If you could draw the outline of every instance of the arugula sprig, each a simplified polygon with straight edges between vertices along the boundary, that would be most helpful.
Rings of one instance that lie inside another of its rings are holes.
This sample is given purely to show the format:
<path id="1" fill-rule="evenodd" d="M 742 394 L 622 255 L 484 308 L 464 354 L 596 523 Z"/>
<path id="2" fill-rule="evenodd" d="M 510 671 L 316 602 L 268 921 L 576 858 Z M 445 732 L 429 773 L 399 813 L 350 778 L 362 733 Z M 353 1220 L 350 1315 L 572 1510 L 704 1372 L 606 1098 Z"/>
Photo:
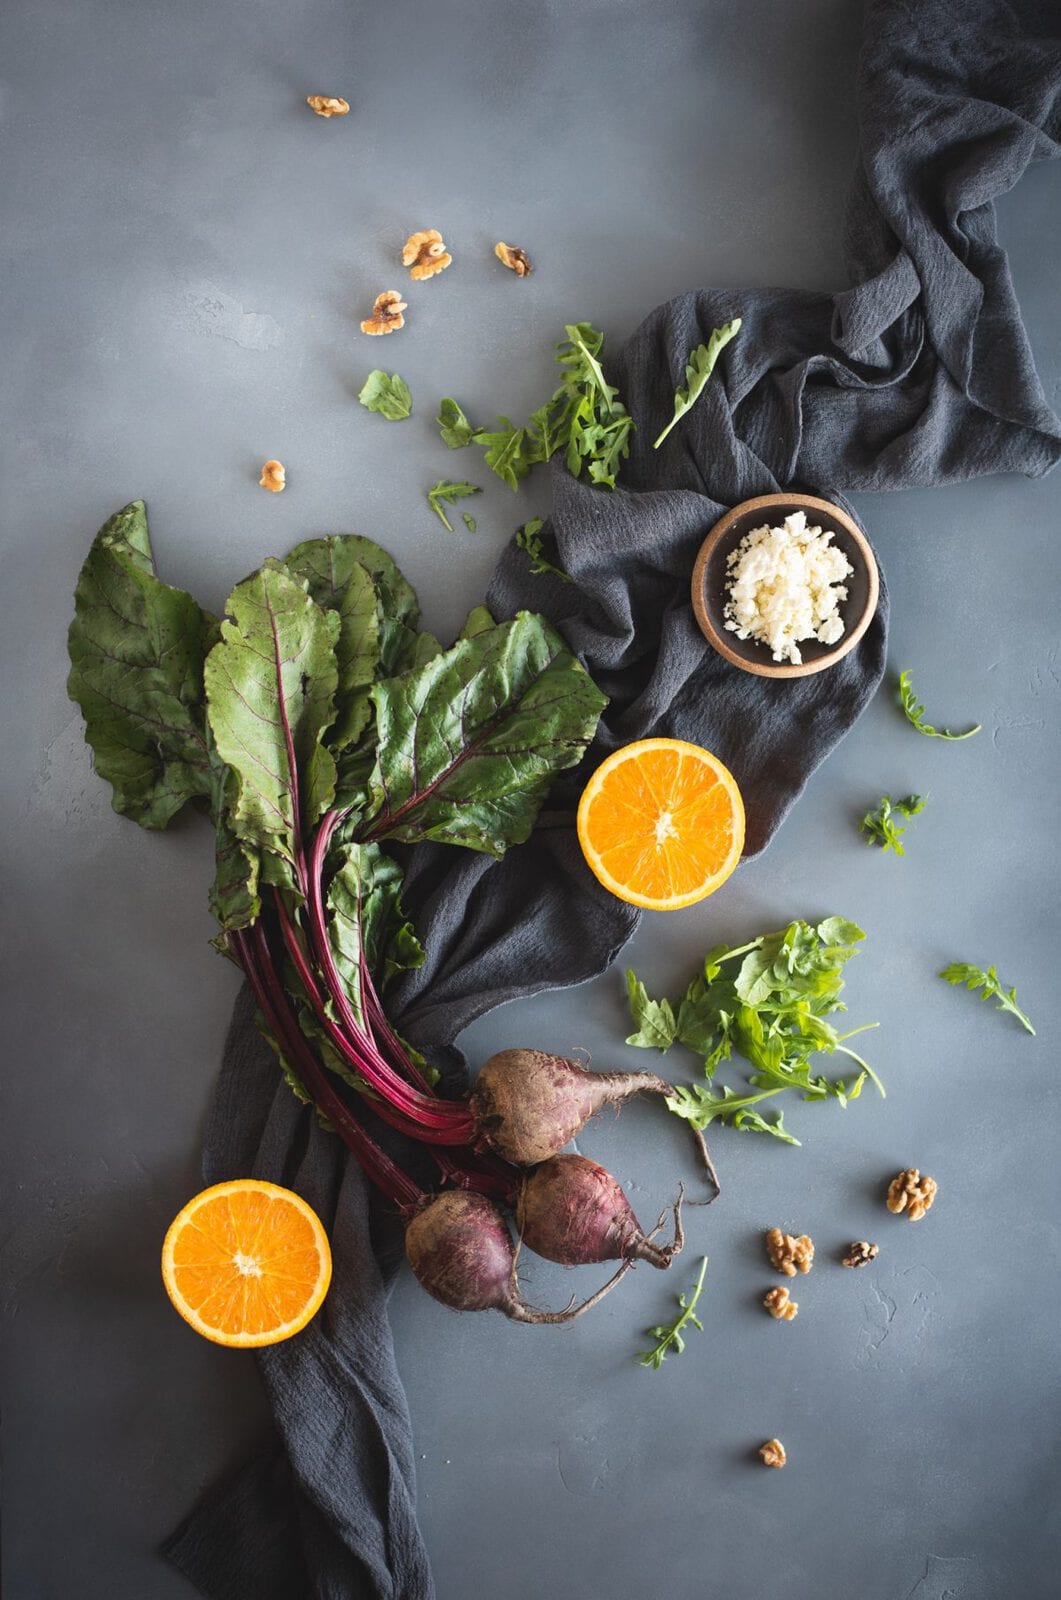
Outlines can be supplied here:
<path id="1" fill-rule="evenodd" d="M 388 375 L 380 369 L 375 369 L 368 376 L 358 395 L 359 402 L 367 409 L 383 416 L 388 420 L 404 420 L 412 414 L 412 399 L 410 391 L 399 374 Z"/>
<path id="2" fill-rule="evenodd" d="M 702 1260 L 696 1284 L 688 1297 L 684 1293 L 677 1296 L 679 1313 L 670 1325 L 654 1327 L 646 1331 L 658 1341 L 653 1348 L 638 1355 L 640 1364 L 653 1370 L 659 1370 L 671 1350 L 678 1354 L 682 1353 L 685 1347 L 682 1330 L 692 1325 L 703 1332 L 703 1325 L 694 1312 L 702 1292 L 708 1261 L 706 1255 Z"/>
<path id="3" fill-rule="evenodd" d="M 475 429 L 457 402 L 449 397 L 442 399 L 437 420 L 443 442 L 451 449 L 462 448 L 471 443 L 475 433 Z"/>
<path id="4" fill-rule="evenodd" d="M 753 1109 L 759 1102 L 773 1098 L 777 1091 L 772 1089 L 750 1096 L 741 1096 L 729 1087 L 723 1087 L 720 1094 L 715 1094 L 709 1085 L 696 1083 L 688 1086 L 676 1086 L 673 1095 L 668 1097 L 668 1107 L 677 1115 L 686 1119 L 702 1131 L 714 1120 L 726 1121 L 738 1130 L 763 1132 L 795 1147 L 801 1144 L 784 1126 L 782 1112 L 778 1111 L 775 1120 L 769 1121 L 759 1112 Z"/>
<path id="5" fill-rule="evenodd" d="M 868 1079 L 885 1095 L 877 1074 L 845 1041 L 875 1024 L 841 1033 L 826 1018 L 847 1008 L 839 997 L 844 986 L 843 969 L 864 937 L 863 931 L 845 919 L 833 916 L 814 927 L 801 920 L 740 946 L 720 945 L 708 953 L 701 968 L 679 1001 L 653 999 L 633 972 L 627 972 L 628 1001 L 637 1029 L 626 1041 L 632 1045 L 664 1051 L 677 1041 L 702 1056 L 709 1085 L 719 1065 L 736 1053 L 748 1063 L 747 1082 L 762 1093 L 748 1095 L 725 1089 L 719 1094 L 702 1085 L 676 1089 L 667 1102 L 670 1109 L 701 1130 L 718 1119 L 745 1131 L 768 1133 L 789 1143 L 797 1143 L 780 1120 L 770 1121 L 754 1107 L 784 1091 L 795 1090 L 807 1101 L 834 1099 L 843 1106 L 860 1095 Z M 853 1061 L 859 1070 L 852 1076 L 832 1078 L 811 1069 L 813 1057 L 840 1053 Z"/>
<path id="6" fill-rule="evenodd" d="M 427 493 L 428 502 L 448 530 L 453 531 L 452 525 L 445 513 L 443 505 L 452 505 L 458 500 L 481 492 L 480 487 L 467 482 L 455 482 L 440 480 Z M 469 525 L 474 532 L 474 521 Z M 468 521 L 467 513 L 464 520 Z"/>
<path id="7" fill-rule="evenodd" d="M 898 687 L 898 701 L 908 720 L 917 731 L 928 737 L 951 741 L 960 741 L 973 736 L 981 730 L 982 725 L 978 724 L 960 733 L 936 729 L 925 720 L 925 707 L 918 699 L 911 680 L 910 670 L 904 670 L 899 674 Z"/>
<path id="8" fill-rule="evenodd" d="M 902 839 L 906 827 L 897 819 L 902 818 L 909 819 L 919 814 L 925 807 L 926 797 L 919 795 L 912 795 L 894 802 L 885 794 L 876 810 L 866 813 L 859 825 L 869 844 L 878 846 L 884 851 L 892 851 L 899 856 L 905 855 Z"/>
<path id="9" fill-rule="evenodd" d="M 564 376 L 555 393 L 520 426 L 501 415 L 495 428 L 476 427 L 453 397 L 442 398 L 437 420 L 442 440 L 450 448 L 461 448 L 473 443 L 484 449 L 486 465 L 514 491 L 535 466 L 546 462 L 562 450 L 569 470 L 577 478 L 585 467 L 592 482 L 613 488 L 622 461 L 628 454 L 633 422 L 614 387 L 607 382 L 601 362 L 604 335 L 587 323 L 565 325 L 566 339 L 557 346 L 557 360 Z"/>
<path id="10" fill-rule="evenodd" d="M 530 518 L 515 534 L 515 545 L 526 553 L 531 563 L 531 571 L 538 575 L 551 573 L 565 583 L 572 582 L 571 575 L 545 558 L 540 532 L 544 524 L 543 519 L 539 517 Z"/>
<path id="11" fill-rule="evenodd" d="M 1015 986 L 1006 991 L 993 964 L 985 970 L 967 963 L 952 963 L 937 975 L 952 985 L 964 985 L 971 991 L 982 990 L 981 999 L 986 1002 L 995 999 L 998 1003 L 996 1009 L 1014 1015 L 1024 1028 L 1034 1036 L 1036 1031 L 1027 1015 L 1017 1004 Z"/>
<path id="12" fill-rule="evenodd" d="M 722 349 L 736 336 L 742 324 L 741 318 L 737 318 L 713 330 L 706 345 L 700 345 L 692 351 L 685 369 L 686 388 L 677 388 L 674 399 L 674 415 L 655 441 L 653 448 L 658 449 L 675 425 L 693 406 L 708 382 Z"/>

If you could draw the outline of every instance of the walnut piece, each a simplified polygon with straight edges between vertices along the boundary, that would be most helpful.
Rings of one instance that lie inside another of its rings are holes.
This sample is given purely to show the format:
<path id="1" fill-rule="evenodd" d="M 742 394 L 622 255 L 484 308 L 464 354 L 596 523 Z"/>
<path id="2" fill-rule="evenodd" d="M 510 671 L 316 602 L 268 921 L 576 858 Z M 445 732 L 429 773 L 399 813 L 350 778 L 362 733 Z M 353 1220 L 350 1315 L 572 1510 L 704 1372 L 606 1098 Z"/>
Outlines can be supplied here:
<path id="1" fill-rule="evenodd" d="M 366 334 L 375 336 L 388 334 L 405 326 L 403 313 L 408 304 L 402 300 L 399 292 L 391 290 L 382 292 L 375 301 L 371 317 L 361 322 L 361 331 Z"/>
<path id="2" fill-rule="evenodd" d="M 938 1187 L 934 1179 L 927 1176 L 922 1178 L 919 1169 L 904 1169 L 892 1180 L 888 1189 L 886 1203 L 889 1210 L 896 1214 L 906 1212 L 909 1220 L 916 1221 L 921 1219 L 932 1206 Z"/>
<path id="3" fill-rule="evenodd" d="M 856 1268 L 866 1264 L 875 1259 L 879 1251 L 877 1244 L 866 1241 L 854 1241 L 849 1245 L 848 1252 L 842 1260 L 842 1266 L 850 1268 Z"/>
<path id="4" fill-rule="evenodd" d="M 771 1262 L 776 1270 L 790 1277 L 795 1276 L 797 1270 L 803 1273 L 809 1272 L 813 1261 L 814 1249 L 812 1240 L 806 1235 L 796 1237 L 783 1233 L 775 1226 L 766 1233 L 766 1246 Z"/>
<path id="5" fill-rule="evenodd" d="M 453 258 L 447 251 L 441 235 L 436 228 L 412 233 L 404 245 L 402 253 L 402 264 L 411 268 L 411 277 L 415 280 L 426 279 L 441 272 L 451 264 Z"/>
<path id="6" fill-rule="evenodd" d="M 773 1318 L 777 1320 L 792 1321 L 798 1313 L 798 1303 L 790 1299 L 789 1290 L 783 1286 L 778 1286 L 768 1290 L 763 1299 L 763 1304 Z"/>
<path id="7" fill-rule="evenodd" d="M 495 255 L 504 266 L 515 272 L 517 276 L 522 277 L 528 275 L 533 269 L 530 261 L 523 250 L 518 247 L 511 246 L 503 242 L 498 242 L 495 246 L 494 251 Z"/>
<path id="8" fill-rule="evenodd" d="M 783 1468 L 786 1464 L 787 1458 L 785 1448 L 779 1439 L 771 1438 L 759 1448 L 759 1454 L 766 1466 L 774 1468 Z"/>
<path id="9" fill-rule="evenodd" d="M 286 485 L 286 475 L 284 466 L 280 461 L 273 459 L 264 463 L 259 481 L 260 485 L 270 491 L 276 493 L 283 491 Z"/>
<path id="10" fill-rule="evenodd" d="M 307 97 L 307 104 L 315 114 L 324 118 L 348 115 L 350 108 L 349 103 L 343 98 L 312 95 Z"/>

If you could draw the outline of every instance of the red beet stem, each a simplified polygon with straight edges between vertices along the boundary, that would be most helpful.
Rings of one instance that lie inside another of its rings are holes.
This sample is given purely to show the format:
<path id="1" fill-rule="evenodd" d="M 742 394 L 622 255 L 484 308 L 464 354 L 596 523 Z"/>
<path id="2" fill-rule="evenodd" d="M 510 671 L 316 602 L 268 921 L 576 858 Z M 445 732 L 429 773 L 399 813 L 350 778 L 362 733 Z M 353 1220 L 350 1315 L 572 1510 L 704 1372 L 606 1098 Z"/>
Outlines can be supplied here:
<path id="1" fill-rule="evenodd" d="M 330 1016 L 295 926 L 277 890 L 276 905 L 285 946 L 316 1019 L 337 1052 L 380 1098 L 376 1105 L 381 1117 L 399 1130 L 425 1142 L 460 1144 L 467 1142 L 468 1129 L 442 1110 L 452 1104 L 437 1097 L 425 1096 L 397 1075 L 383 1060 L 370 1037 L 360 1032 L 353 1041 Z"/>
<path id="2" fill-rule="evenodd" d="M 322 883 L 324 857 L 343 813 L 334 812 L 326 814 L 315 834 L 309 860 L 306 889 L 306 907 L 314 952 L 329 996 L 336 1009 L 341 1027 L 328 1017 L 320 992 L 310 999 L 336 1047 L 347 1060 L 352 1049 L 369 1062 L 353 1063 L 377 1093 L 419 1127 L 407 1130 L 428 1142 L 469 1144 L 473 1127 L 467 1107 L 424 1092 L 408 1079 L 415 1070 L 394 1034 L 388 1029 L 388 1045 L 405 1059 L 406 1077 L 399 1075 L 382 1056 L 366 1025 L 357 1018 L 337 968 L 327 932 Z M 303 982 L 307 986 L 305 955 L 291 948 L 299 943 L 288 918 L 284 936 Z M 276 897 L 283 921 L 286 915 L 279 892 Z M 362 977 L 367 967 L 362 959 Z"/>
<path id="3" fill-rule="evenodd" d="M 291 1010 L 287 997 L 276 975 L 264 929 L 259 921 L 248 931 L 229 933 L 228 940 L 250 983 L 265 1021 L 319 1110 L 327 1117 L 370 1178 L 404 1212 L 423 1202 L 423 1191 L 378 1147 L 329 1082 L 327 1073 L 317 1062 Z"/>

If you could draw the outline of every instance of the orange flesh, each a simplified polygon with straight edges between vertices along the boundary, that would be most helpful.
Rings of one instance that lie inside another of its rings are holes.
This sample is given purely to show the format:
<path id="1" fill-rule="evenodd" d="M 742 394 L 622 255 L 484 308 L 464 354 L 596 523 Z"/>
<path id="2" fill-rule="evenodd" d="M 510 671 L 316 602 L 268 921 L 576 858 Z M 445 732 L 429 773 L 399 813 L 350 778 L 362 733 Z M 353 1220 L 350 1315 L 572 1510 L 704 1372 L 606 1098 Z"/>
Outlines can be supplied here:
<path id="1" fill-rule="evenodd" d="M 330 1257 L 321 1226 L 303 1201 L 276 1186 L 249 1183 L 222 1185 L 189 1203 L 169 1232 L 163 1258 L 164 1277 L 174 1305 L 198 1331 L 223 1343 L 263 1343 L 288 1336 L 306 1323 L 320 1304 L 330 1276 Z"/>
<path id="2" fill-rule="evenodd" d="M 716 889 L 735 867 L 743 840 L 743 808 L 736 785 L 728 771 L 707 752 L 679 741 L 653 740 L 630 746 L 609 759 L 588 786 L 579 812 L 579 835 L 590 866 L 605 885 L 624 897 L 664 909 L 691 903 Z"/>

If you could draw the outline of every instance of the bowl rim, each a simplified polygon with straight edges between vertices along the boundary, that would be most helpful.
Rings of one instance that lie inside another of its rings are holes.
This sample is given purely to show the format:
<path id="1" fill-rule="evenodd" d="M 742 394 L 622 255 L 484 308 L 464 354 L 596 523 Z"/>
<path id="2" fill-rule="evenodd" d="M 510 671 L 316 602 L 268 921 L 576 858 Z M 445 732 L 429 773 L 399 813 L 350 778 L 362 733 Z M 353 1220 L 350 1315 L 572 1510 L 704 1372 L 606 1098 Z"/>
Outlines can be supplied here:
<path id="1" fill-rule="evenodd" d="M 865 535 L 849 514 L 833 502 L 796 491 L 765 494 L 742 501 L 730 508 L 709 531 L 700 548 L 693 569 L 691 584 L 693 610 L 702 632 L 714 649 L 734 666 L 753 675 L 774 678 L 792 678 L 808 676 L 827 669 L 852 651 L 868 629 L 879 603 L 879 573 L 872 549 Z M 706 602 L 704 577 L 707 565 L 716 547 L 738 518 L 752 512 L 780 506 L 785 505 L 826 514 L 827 518 L 840 525 L 855 543 L 865 565 L 868 584 L 867 600 L 861 616 L 832 650 L 804 663 L 775 662 L 769 658 L 761 662 L 748 660 L 731 646 L 723 631 L 716 628 Z"/>

